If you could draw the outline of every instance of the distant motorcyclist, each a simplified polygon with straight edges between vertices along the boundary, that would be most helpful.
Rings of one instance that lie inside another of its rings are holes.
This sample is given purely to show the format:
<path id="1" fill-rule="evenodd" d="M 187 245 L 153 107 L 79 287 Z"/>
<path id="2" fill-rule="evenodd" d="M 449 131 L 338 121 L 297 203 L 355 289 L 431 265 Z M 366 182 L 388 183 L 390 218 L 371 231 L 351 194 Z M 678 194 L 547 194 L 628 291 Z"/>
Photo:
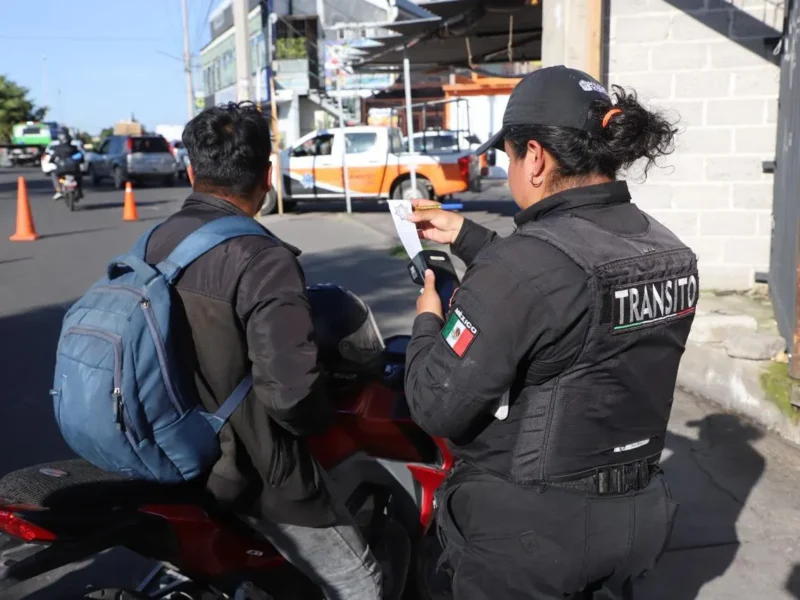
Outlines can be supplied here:
<path id="1" fill-rule="evenodd" d="M 84 155 L 80 148 L 74 144 L 71 136 L 69 132 L 66 128 L 61 128 L 58 133 L 58 143 L 51 150 L 52 154 L 51 159 L 56 167 L 51 173 L 52 180 L 55 192 L 53 199 L 59 201 L 63 196 L 59 182 L 59 178 L 65 175 L 73 175 L 77 183 L 79 198 L 83 197 L 82 173 L 80 167 L 84 160 Z"/>

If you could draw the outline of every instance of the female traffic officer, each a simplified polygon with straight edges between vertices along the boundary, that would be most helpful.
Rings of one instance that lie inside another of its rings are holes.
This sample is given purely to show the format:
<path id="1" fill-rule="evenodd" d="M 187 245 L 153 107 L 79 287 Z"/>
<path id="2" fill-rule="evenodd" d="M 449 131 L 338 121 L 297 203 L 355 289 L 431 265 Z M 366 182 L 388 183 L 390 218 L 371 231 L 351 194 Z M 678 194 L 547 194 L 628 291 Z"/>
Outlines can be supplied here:
<path id="1" fill-rule="evenodd" d="M 508 153 L 510 190 L 521 210 L 516 217 L 517 231 L 504 238 L 460 216 L 438 210 L 414 212 L 411 217 L 425 239 L 447 244 L 469 267 L 445 314 L 428 271 L 407 356 L 406 392 L 414 419 L 432 435 L 448 438 L 458 461 L 439 498 L 439 526 L 452 572 L 456 600 L 630 597 L 632 580 L 653 568 L 668 539 L 676 510 L 659 469 L 679 362 L 688 336 L 699 292 L 696 257 L 672 232 L 632 203 L 626 182 L 617 178 L 618 173 L 641 160 L 645 168 L 671 149 L 675 130 L 665 119 L 638 104 L 636 96 L 615 87 L 613 101 L 602 85 L 585 73 L 560 66 L 541 69 L 523 78 L 510 97 L 501 129 L 479 152 L 495 147 Z"/>

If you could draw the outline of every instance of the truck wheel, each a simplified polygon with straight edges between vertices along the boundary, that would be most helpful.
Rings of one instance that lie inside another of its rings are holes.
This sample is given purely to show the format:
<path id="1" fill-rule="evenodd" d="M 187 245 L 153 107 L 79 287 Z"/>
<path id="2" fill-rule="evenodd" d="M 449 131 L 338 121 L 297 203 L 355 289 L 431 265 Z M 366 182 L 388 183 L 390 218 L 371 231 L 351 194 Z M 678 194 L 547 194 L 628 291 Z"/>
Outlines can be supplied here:
<path id="1" fill-rule="evenodd" d="M 426 199 L 430 200 L 432 197 L 432 190 L 426 180 L 417 177 L 416 187 L 412 187 L 410 180 L 406 180 L 396 187 L 392 195 L 392 199 L 403 199 L 407 200 L 420 199 Z"/>
<path id="2" fill-rule="evenodd" d="M 123 175 L 121 167 L 114 167 L 112 174 L 114 188 L 117 190 L 121 190 L 125 184 L 125 179 Z"/>
<path id="3" fill-rule="evenodd" d="M 93 166 L 89 165 L 87 172 L 87 177 L 90 179 L 92 186 L 98 186 L 100 183 L 100 178 L 97 174 Z"/>
<path id="4" fill-rule="evenodd" d="M 266 216 L 271 214 L 277 211 L 278 202 L 278 198 L 276 190 L 272 189 L 267 193 L 264 203 L 260 212 L 261 216 Z M 284 199 L 284 206 L 285 204 L 285 197 Z"/>

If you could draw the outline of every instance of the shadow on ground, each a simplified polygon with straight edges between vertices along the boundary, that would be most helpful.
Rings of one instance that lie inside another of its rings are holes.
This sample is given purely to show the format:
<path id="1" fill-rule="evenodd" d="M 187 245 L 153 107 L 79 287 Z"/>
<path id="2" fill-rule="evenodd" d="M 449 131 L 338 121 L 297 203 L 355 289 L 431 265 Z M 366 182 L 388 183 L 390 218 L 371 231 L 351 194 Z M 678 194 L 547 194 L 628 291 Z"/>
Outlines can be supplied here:
<path id="1" fill-rule="evenodd" d="M 25 261 L 34 259 L 32 258 L 34 257 L 19 257 L 21 258 L 8 259 L 0 260 L 0 265 L 8 264 Z"/>
<path id="2" fill-rule="evenodd" d="M 511 200 L 466 200 L 461 203 L 465 206 L 459 213 L 468 214 L 472 212 L 484 212 L 501 216 L 510 217 L 516 215 L 519 211 L 519 207 Z M 346 204 L 342 201 L 321 201 L 319 202 L 300 202 L 291 212 L 285 211 L 285 215 L 295 214 L 300 215 L 312 213 L 346 213 Z M 387 211 L 387 204 L 382 201 L 368 200 L 364 201 L 353 201 L 352 206 L 353 213 L 381 213 Z"/>
<path id="3" fill-rule="evenodd" d="M 661 463 L 674 499 L 680 504 L 674 529 L 667 549 L 654 571 L 637 586 L 637 592 L 649 600 L 695 600 L 703 586 L 724 574 L 732 564 L 740 547 L 736 524 L 751 492 L 765 471 L 765 460 L 751 444 L 765 435 L 760 429 L 733 414 L 712 414 L 701 420 L 688 422 L 687 426 L 698 429 L 700 439 L 696 440 L 671 432 L 667 435 L 666 446 L 673 453 Z"/>
<path id="4" fill-rule="evenodd" d="M 32 464 L 71 457 L 72 453 L 63 441 L 55 423 L 52 400 L 49 393 L 51 389 L 57 342 L 64 313 L 72 302 L 68 302 L 11 315 L 0 317 L 0 374 L 1 401 L 0 406 L 0 437 L 3 449 L 14 449 L 0 453 L 0 475 Z"/>
<path id="5" fill-rule="evenodd" d="M 124 198 L 117 202 L 91 203 L 90 199 L 86 204 L 77 204 L 77 209 L 83 211 L 89 211 L 109 209 L 121 209 L 124 204 Z M 140 207 L 155 206 L 165 204 L 173 203 L 175 200 L 155 200 L 151 201 L 137 201 L 135 206 Z"/>
<path id="6" fill-rule="evenodd" d="M 800 563 L 795 565 L 792 571 L 786 584 L 786 589 L 792 596 L 798 600 L 800 600 Z"/>
<path id="7" fill-rule="evenodd" d="M 25 172 L 19 172 L 18 176 L 25 177 L 27 189 L 29 193 L 40 192 L 44 191 L 53 193 L 53 187 L 50 179 L 45 179 L 41 177 L 41 172 L 38 170 L 29 174 Z M 6 181 L 0 182 L 0 193 L 16 192 L 18 188 L 18 182 L 16 179 L 11 181 Z"/>
<path id="8" fill-rule="evenodd" d="M 98 227 L 96 228 L 90 228 L 78 230 L 68 231 L 46 234 L 41 235 L 41 238 L 48 238 L 46 239 L 64 237 L 88 233 L 92 233 L 112 229 L 112 227 Z"/>

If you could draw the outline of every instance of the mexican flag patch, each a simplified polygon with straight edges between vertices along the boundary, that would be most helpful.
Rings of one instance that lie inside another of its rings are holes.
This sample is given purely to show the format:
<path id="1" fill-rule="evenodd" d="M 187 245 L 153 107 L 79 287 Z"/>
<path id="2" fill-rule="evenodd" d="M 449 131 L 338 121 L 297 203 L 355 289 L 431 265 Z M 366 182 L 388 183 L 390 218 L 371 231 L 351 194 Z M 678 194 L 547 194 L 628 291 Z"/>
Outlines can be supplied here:
<path id="1" fill-rule="evenodd" d="M 463 310 L 457 306 L 451 315 L 442 332 L 442 335 L 448 345 L 459 358 L 463 357 L 479 333 L 479 331 L 464 314 Z"/>

